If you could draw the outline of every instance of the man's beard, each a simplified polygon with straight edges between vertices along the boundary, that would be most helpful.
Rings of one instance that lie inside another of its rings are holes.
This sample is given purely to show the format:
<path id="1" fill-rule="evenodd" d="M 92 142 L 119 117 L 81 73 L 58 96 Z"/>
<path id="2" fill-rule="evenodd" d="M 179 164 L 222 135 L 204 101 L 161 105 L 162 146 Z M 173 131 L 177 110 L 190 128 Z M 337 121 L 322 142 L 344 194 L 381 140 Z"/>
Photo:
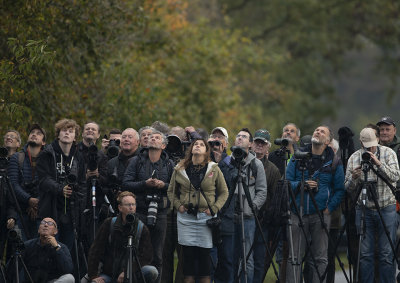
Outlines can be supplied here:
<path id="1" fill-rule="evenodd" d="M 39 147 L 42 146 L 34 141 L 28 141 L 28 146 L 33 147 Z"/>
<path id="2" fill-rule="evenodd" d="M 313 136 L 311 140 L 312 144 L 321 145 L 324 143 L 319 139 L 314 137 Z"/>

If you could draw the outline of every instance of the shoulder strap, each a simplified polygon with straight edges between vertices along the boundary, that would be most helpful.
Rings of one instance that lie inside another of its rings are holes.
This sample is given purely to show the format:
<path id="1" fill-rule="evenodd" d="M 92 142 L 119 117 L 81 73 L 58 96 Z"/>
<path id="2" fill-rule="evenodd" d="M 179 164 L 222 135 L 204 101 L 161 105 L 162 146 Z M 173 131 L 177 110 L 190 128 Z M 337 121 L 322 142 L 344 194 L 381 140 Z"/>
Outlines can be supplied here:
<path id="1" fill-rule="evenodd" d="M 140 219 L 138 222 L 137 228 L 136 239 L 136 247 L 139 247 L 139 243 L 143 229 L 144 224 L 143 223 Z"/>
<path id="2" fill-rule="evenodd" d="M 256 160 L 255 158 L 251 160 L 250 167 L 251 170 L 254 178 L 257 179 L 257 171 Z"/>
<path id="3" fill-rule="evenodd" d="M 110 222 L 110 228 L 109 239 L 108 239 L 110 246 L 111 244 L 111 243 L 113 232 L 113 228 L 116 221 L 117 217 L 113 217 Z"/>
<path id="4" fill-rule="evenodd" d="M 19 151 L 18 154 L 18 160 L 19 168 L 22 169 L 23 167 L 23 165 L 25 157 L 25 152 L 23 151 Z"/>
<path id="5" fill-rule="evenodd" d="M 231 161 L 231 156 L 229 155 L 227 155 L 223 160 L 224 163 L 229 166 Z"/>

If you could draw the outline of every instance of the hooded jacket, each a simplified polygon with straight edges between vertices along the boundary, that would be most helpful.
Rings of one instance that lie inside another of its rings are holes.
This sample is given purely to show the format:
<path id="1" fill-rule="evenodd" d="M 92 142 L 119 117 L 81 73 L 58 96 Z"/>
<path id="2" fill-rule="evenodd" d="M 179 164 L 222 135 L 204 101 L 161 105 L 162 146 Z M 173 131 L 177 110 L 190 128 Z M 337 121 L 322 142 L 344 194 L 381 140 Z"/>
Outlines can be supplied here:
<path id="1" fill-rule="evenodd" d="M 246 186 L 248 188 L 253 205 L 258 212 L 264 204 L 267 198 L 267 185 L 264 167 L 262 162 L 256 158 L 255 154 L 249 151 L 247 156 L 244 160 L 244 164 L 242 167 L 241 173 L 243 184 L 243 189 L 242 193 L 244 201 L 243 207 L 244 217 L 254 217 L 254 216 L 247 199 L 244 190 Z M 235 193 L 237 199 L 238 197 L 238 184 L 236 184 Z M 237 171 L 232 173 L 235 174 L 235 181 L 237 178 Z M 254 173 L 252 167 L 252 163 L 255 164 Z M 233 161 L 234 159 L 233 155 L 232 157 Z"/>
<path id="2" fill-rule="evenodd" d="M 190 202 L 195 206 L 197 205 L 200 212 L 207 210 L 209 204 L 213 212 L 216 213 L 222 208 L 228 197 L 228 189 L 223 175 L 217 163 L 213 162 L 209 162 L 207 168 L 206 173 L 202 181 L 200 186 L 206 198 L 198 191 L 194 187 L 191 183 L 189 178 L 184 168 L 181 168 L 178 164 L 173 172 L 168 190 L 168 198 L 177 211 L 181 205 L 182 205 L 188 208 Z M 207 198 L 209 202 L 207 205 Z"/>
<path id="3" fill-rule="evenodd" d="M 322 155 L 323 157 L 323 162 L 321 167 L 316 169 L 316 171 L 311 175 L 309 171 L 309 166 L 304 172 L 304 179 L 307 180 L 311 179 L 318 180 L 318 192 L 314 194 L 318 209 L 321 211 L 328 208 L 331 213 L 339 206 L 344 195 L 344 174 L 342 162 L 340 160 L 335 169 L 332 166 L 334 158 L 334 152 L 330 147 L 326 147 Z M 296 193 L 297 191 L 296 201 L 298 207 L 300 204 L 300 192 L 298 192 L 302 178 L 302 172 L 298 167 L 300 162 L 292 157 L 288 165 L 286 174 L 287 178 L 291 183 L 292 189 Z M 316 213 L 316 209 L 313 204 L 309 194 L 306 190 L 304 193 L 304 214 L 312 214 Z M 310 145 L 299 150 L 301 151 L 306 152 L 311 152 L 312 145 Z"/>
<path id="4" fill-rule="evenodd" d="M 61 166 L 65 167 L 66 164 L 72 163 L 70 166 L 70 172 L 75 174 L 77 176 L 77 180 L 74 192 L 78 198 L 79 202 L 75 202 L 79 205 L 84 206 L 86 197 L 86 191 L 85 174 L 83 161 L 75 144 L 72 145 L 69 156 L 64 155 L 56 139 L 51 144 L 46 146 L 40 153 L 37 165 L 37 172 L 39 179 L 39 196 L 40 200 L 38 210 L 38 218 L 52 217 L 57 223 L 64 210 L 64 203 L 67 202 L 67 211 L 70 207 L 70 199 L 64 200 L 63 189 L 66 184 L 62 179 L 60 172 Z M 61 164 L 61 160 L 63 160 L 63 164 Z M 83 210 L 82 206 L 79 210 Z"/>

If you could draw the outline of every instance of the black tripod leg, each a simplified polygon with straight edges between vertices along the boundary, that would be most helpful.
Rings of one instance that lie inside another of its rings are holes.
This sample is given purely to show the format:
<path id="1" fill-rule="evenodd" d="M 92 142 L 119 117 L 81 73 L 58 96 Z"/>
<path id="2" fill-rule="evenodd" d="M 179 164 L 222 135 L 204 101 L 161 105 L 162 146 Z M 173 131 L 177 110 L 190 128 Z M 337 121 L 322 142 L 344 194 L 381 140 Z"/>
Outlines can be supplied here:
<path id="1" fill-rule="evenodd" d="M 397 264 L 398 265 L 399 265 L 399 261 L 396 255 L 396 250 L 394 246 L 393 242 L 390 236 L 390 232 L 389 232 L 385 222 L 382 215 L 381 210 L 381 209 L 378 203 L 376 194 L 374 190 L 370 189 L 371 194 L 376 208 L 382 224 L 385 233 L 388 240 L 393 253 L 393 260 L 395 260 Z"/>
<path id="2" fill-rule="evenodd" d="M 27 228 L 27 226 L 24 219 L 22 215 L 22 211 L 20 207 L 19 203 L 16 197 L 14 189 L 10 182 L 10 181 L 7 175 L 4 176 L 0 175 L 0 184 L 2 187 L 4 183 L 3 183 L 4 181 L 8 190 L 11 194 L 16 209 L 22 225 L 22 227 L 24 231 L 26 236 L 30 239 L 32 238 L 32 235 L 30 235 L 30 231 Z"/>
<path id="3" fill-rule="evenodd" d="M 309 191 L 309 195 L 320 219 L 321 225 L 328 238 L 328 242 L 332 245 L 336 245 L 335 244 L 330 236 L 329 231 L 325 222 L 324 219 L 323 213 L 319 210 L 317 203 L 315 199 L 313 191 Z M 346 272 L 344 268 L 344 265 L 337 253 L 335 251 L 335 255 L 341 267 L 347 282 L 351 282 L 350 281 Z M 322 279 L 323 281 L 328 271 L 328 265 L 325 269 L 324 273 L 322 275 Z M 317 266 L 314 267 L 317 268 Z"/>
<path id="4" fill-rule="evenodd" d="M 306 244 L 306 247 L 309 252 L 313 262 L 316 267 L 316 261 L 311 249 L 311 244 L 307 234 L 304 227 L 304 223 L 302 219 L 302 217 L 297 216 L 299 220 L 299 224 L 298 225 L 300 228 L 304 236 Z M 297 205 L 294 193 L 291 189 L 290 192 L 290 197 L 292 201 L 292 204 L 294 208 L 298 216 L 299 214 L 299 209 Z M 317 268 L 315 269 L 320 282 L 322 282 L 322 278 Z M 293 263 L 294 262 L 294 258 L 292 258 L 292 264 L 292 265 L 296 265 L 296 264 Z M 298 261 L 297 264 L 298 265 L 300 265 L 300 263 Z M 298 254 L 298 258 L 299 257 L 302 255 Z M 292 253 L 293 255 L 293 250 Z"/>
<path id="5" fill-rule="evenodd" d="M 25 273 L 25 275 L 30 279 L 28 280 L 32 283 L 34 283 L 34 282 L 26 266 L 25 261 L 24 263 L 22 256 L 21 258 L 21 254 L 18 254 L 16 261 L 18 262 L 18 259 L 22 261 L 21 262 L 23 266 Z"/>
<path id="6" fill-rule="evenodd" d="M 272 258 L 273 254 L 272 256 L 268 243 L 265 238 L 263 233 L 262 232 L 261 224 L 260 223 L 255 210 L 254 207 L 250 194 L 248 187 L 244 186 L 243 187 L 249 206 L 251 209 L 255 219 L 257 227 L 255 228 L 258 229 L 260 231 L 263 242 L 266 248 L 266 249 L 268 256 Z M 277 279 L 277 282 L 279 282 L 279 275 L 275 265 L 272 261 L 272 268 L 273 266 L 274 273 Z M 246 262 L 247 260 L 251 254 L 252 250 L 251 249 L 246 257 Z M 253 240 L 253 244 L 254 246 L 254 242 Z"/>

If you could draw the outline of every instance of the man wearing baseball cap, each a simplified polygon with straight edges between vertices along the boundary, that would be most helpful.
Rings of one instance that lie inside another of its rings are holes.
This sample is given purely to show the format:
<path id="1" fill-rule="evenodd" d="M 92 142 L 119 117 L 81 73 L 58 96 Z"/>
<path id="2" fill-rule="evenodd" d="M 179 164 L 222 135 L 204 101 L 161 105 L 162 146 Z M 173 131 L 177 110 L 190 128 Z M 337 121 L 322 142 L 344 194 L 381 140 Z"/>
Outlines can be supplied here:
<path id="1" fill-rule="evenodd" d="M 222 127 L 217 127 L 212 130 L 209 141 L 211 146 L 212 154 L 213 161 L 217 162 L 221 161 L 223 153 L 224 151 L 226 154 L 226 148 L 228 144 L 228 133 L 226 129 Z M 219 146 L 217 142 L 216 144 L 215 141 L 219 141 Z"/>
<path id="2" fill-rule="evenodd" d="M 376 124 L 379 128 L 379 138 L 380 138 L 379 142 L 380 144 L 391 148 L 396 152 L 399 163 L 400 161 L 400 140 L 398 136 L 396 134 L 396 125 L 394 121 L 391 117 L 386 116 L 386 117 L 381 118 L 381 120 Z"/>
<path id="3" fill-rule="evenodd" d="M 32 238 L 36 235 L 39 224 L 39 220 L 37 218 L 37 214 L 39 198 L 38 183 L 38 177 L 36 173 L 36 165 L 39 154 L 45 144 L 46 136 L 46 131 L 37 124 L 33 124 L 30 129 L 27 143 L 22 150 L 14 154 L 10 159 L 8 170 L 9 179 L 15 191 L 15 194 L 21 207 L 23 220 L 25 222 L 27 231 L 23 231 L 22 235 L 24 241 Z M 19 228 L 21 228 L 21 219 L 18 219 Z"/>
<path id="4" fill-rule="evenodd" d="M 360 262 L 360 266 L 361 282 L 374 282 L 374 252 L 375 242 L 378 242 L 379 262 L 379 282 L 395 282 L 395 264 L 393 260 L 393 253 L 388 239 L 384 231 L 383 223 L 380 219 L 374 201 L 367 192 L 368 196 L 365 203 L 365 233 L 361 241 Z M 348 161 L 345 182 L 346 189 L 349 191 L 357 191 L 363 185 L 364 175 L 361 169 L 362 155 L 367 152 L 371 156 L 370 164 L 380 175 L 384 175 L 393 186 L 400 178 L 400 174 L 398 162 L 395 152 L 390 148 L 379 144 L 374 130 L 370 128 L 364 128 L 360 133 L 360 141 L 362 148 L 352 154 Z M 376 175 L 373 170 L 369 170 L 367 176 L 368 181 L 371 185 L 369 191 L 372 189 L 376 191 L 377 201 L 381 210 L 382 217 L 389 232 L 391 240 L 395 241 L 397 225 L 396 210 L 396 200 L 390 189 L 381 178 Z M 360 194 L 356 209 L 356 224 L 359 232 L 364 227 L 360 227 L 362 194 Z M 386 118 L 384 123 L 390 121 Z"/>
<path id="5" fill-rule="evenodd" d="M 270 207 L 271 209 L 271 202 L 277 187 L 278 181 L 281 177 L 279 170 L 272 162 L 268 160 L 268 153 L 271 145 L 270 140 L 270 134 L 268 130 L 264 129 L 258 129 L 254 135 L 252 149 L 256 153 L 256 157 L 263 163 L 267 184 L 267 200 L 261 208 L 258 216 L 261 222 L 262 232 L 268 243 L 269 243 L 268 239 L 275 239 L 275 233 L 277 232 L 272 226 L 268 225 L 267 212 Z M 254 269 L 254 273 L 253 282 L 263 282 L 267 270 L 264 270 L 267 253 L 260 231 L 257 228 L 256 231 L 253 249 Z M 270 252 L 274 255 L 274 250 Z"/>

